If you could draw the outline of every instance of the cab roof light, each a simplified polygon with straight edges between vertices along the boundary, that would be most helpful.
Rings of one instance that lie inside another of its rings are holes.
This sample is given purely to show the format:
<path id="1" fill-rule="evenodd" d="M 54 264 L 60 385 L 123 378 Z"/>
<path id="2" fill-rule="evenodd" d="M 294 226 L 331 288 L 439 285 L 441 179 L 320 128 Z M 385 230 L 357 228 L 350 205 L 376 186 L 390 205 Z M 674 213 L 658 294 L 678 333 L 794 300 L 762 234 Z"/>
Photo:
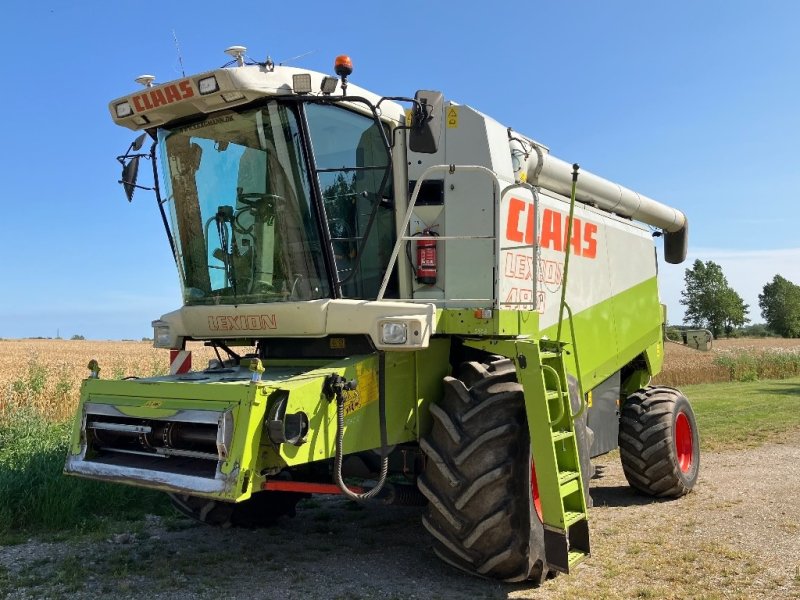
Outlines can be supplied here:
<path id="1" fill-rule="evenodd" d="M 240 92 L 227 92 L 221 94 L 222 99 L 226 102 L 233 102 L 241 100 L 245 98 L 244 94 Z"/>
<path id="2" fill-rule="evenodd" d="M 215 92 L 219 90 L 219 86 L 215 76 L 211 76 L 198 80 L 197 84 L 199 93 L 202 95 L 207 95 Z"/>
<path id="3" fill-rule="evenodd" d="M 320 91 L 325 95 L 329 95 L 333 93 L 336 89 L 338 84 L 338 78 L 331 76 L 326 76 L 322 79 Z"/>
<path id="4" fill-rule="evenodd" d="M 294 94 L 307 94 L 311 93 L 312 89 L 311 75 L 307 73 L 302 73 L 292 75 L 293 87 Z"/>
<path id="5" fill-rule="evenodd" d="M 122 118 L 130 116 L 133 114 L 133 110 L 129 102 L 125 101 L 115 105 L 115 111 L 117 118 Z"/>

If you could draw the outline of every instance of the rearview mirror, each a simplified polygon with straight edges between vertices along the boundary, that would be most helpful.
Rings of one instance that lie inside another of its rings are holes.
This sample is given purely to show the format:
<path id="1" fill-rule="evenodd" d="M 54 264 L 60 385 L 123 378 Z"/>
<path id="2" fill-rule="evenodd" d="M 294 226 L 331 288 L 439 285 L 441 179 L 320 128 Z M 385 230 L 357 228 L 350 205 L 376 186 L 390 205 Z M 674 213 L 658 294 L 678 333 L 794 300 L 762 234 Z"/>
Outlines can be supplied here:
<path id="1" fill-rule="evenodd" d="M 119 182 L 123 185 L 124 190 L 129 202 L 131 202 L 133 197 L 134 192 L 137 187 L 136 183 L 138 175 L 138 168 L 141 155 L 131 155 L 140 151 L 148 134 L 143 133 L 133 141 L 124 155 L 117 158 L 123 166 L 121 178 Z"/>
<path id="2" fill-rule="evenodd" d="M 138 175 L 138 168 L 140 156 L 134 156 L 123 166 L 121 180 L 125 193 L 129 202 L 131 203 L 136 186 L 136 182 Z"/>
<path id="3" fill-rule="evenodd" d="M 427 91 L 421 90 L 416 92 L 415 97 L 420 106 L 413 111 L 412 122 L 409 137 L 409 147 L 411 151 L 430 154 L 437 153 L 443 118 L 443 93 L 436 91 Z"/>

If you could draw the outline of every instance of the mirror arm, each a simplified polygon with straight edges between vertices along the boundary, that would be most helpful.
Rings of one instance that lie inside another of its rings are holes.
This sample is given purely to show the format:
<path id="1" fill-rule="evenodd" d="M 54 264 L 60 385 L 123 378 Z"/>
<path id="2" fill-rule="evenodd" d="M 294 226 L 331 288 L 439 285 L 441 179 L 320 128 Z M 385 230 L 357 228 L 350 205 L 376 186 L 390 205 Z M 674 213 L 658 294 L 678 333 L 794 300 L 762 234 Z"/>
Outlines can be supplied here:
<path id="1" fill-rule="evenodd" d="M 151 147 L 149 156 L 153 172 L 153 177 L 154 185 L 152 189 L 154 192 L 159 210 L 168 240 L 172 254 L 179 272 L 182 273 L 174 240 L 161 196 L 160 191 L 159 180 L 156 157 L 156 142 L 154 141 Z"/>
<path id="2" fill-rule="evenodd" d="M 126 181 L 121 179 L 117 181 L 119 184 L 126 185 L 130 186 L 134 188 L 139 189 L 150 191 L 154 191 L 156 189 L 153 187 L 147 187 L 139 185 L 129 181 Z"/>

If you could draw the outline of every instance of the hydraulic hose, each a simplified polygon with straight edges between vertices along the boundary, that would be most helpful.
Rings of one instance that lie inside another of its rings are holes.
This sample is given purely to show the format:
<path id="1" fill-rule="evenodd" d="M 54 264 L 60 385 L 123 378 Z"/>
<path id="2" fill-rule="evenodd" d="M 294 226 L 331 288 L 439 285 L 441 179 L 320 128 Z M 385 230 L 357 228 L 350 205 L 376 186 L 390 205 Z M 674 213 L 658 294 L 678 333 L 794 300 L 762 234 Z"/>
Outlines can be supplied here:
<path id="1" fill-rule="evenodd" d="M 384 435 L 385 427 L 382 427 L 382 459 L 379 479 L 376 485 L 369 490 L 363 493 L 356 493 L 349 489 L 343 480 L 342 475 L 344 419 L 344 397 L 337 398 L 337 428 L 335 454 L 334 474 L 336 483 L 346 497 L 356 501 L 364 501 L 372 498 L 378 494 L 384 485 L 388 471 L 388 455 L 386 452 L 385 436 Z M 386 421 L 381 418 L 382 424 Z"/>
<path id="2" fill-rule="evenodd" d="M 388 438 L 386 424 L 385 385 L 385 357 L 382 351 L 379 355 L 379 412 L 382 460 L 379 478 L 375 486 L 364 493 L 356 493 L 349 489 L 343 480 L 342 475 L 344 423 L 344 394 L 342 388 L 336 393 L 337 413 L 337 430 L 335 444 L 334 476 L 335 482 L 345 496 L 356 501 L 364 501 L 375 497 L 384 486 L 388 472 Z"/>

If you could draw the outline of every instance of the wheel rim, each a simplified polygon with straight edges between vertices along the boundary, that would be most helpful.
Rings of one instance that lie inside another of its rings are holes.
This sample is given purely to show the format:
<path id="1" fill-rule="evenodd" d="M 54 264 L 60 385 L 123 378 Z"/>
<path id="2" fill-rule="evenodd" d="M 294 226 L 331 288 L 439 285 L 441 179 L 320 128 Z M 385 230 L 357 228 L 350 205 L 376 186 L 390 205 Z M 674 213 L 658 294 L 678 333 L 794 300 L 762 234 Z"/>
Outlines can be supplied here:
<path id="1" fill-rule="evenodd" d="M 541 503 L 536 475 L 535 466 L 533 460 L 531 460 L 531 476 L 530 480 L 531 484 L 531 493 L 534 506 L 539 520 L 543 522 L 542 510 Z"/>
<path id="2" fill-rule="evenodd" d="M 693 432 L 688 417 L 684 412 L 680 412 L 676 418 L 675 429 L 675 444 L 678 463 L 680 468 L 683 473 L 687 472 L 691 469 L 693 460 Z"/>

